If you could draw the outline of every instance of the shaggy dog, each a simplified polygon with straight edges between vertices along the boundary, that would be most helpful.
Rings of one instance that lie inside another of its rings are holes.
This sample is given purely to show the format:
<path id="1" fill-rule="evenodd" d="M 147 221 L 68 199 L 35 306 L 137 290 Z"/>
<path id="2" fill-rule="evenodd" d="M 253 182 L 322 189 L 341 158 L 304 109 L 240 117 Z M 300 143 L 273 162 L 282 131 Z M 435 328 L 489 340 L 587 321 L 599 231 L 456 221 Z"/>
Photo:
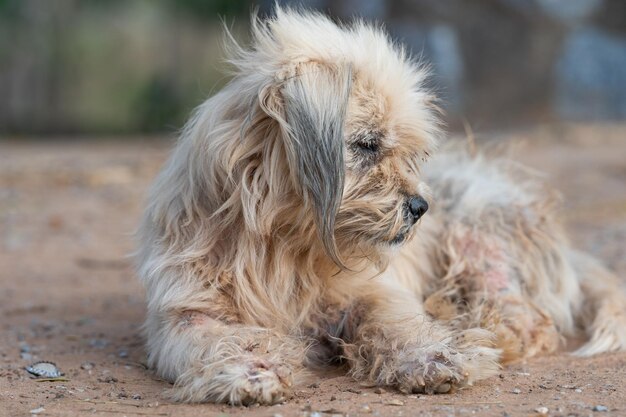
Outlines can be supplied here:
<path id="1" fill-rule="evenodd" d="M 426 73 L 377 27 L 359 22 L 341 27 L 322 15 L 277 8 L 275 16 L 252 24 L 252 47 L 243 50 L 233 42 L 231 59 L 236 71 L 229 85 L 201 105 L 187 124 L 174 153 L 154 184 L 140 232 L 139 273 L 147 290 L 148 315 L 145 327 L 150 365 L 164 378 L 175 383 L 171 396 L 179 401 L 243 404 L 281 402 L 315 367 L 339 365 L 361 383 L 397 388 L 403 392 L 447 393 L 498 373 L 500 363 L 557 350 L 564 337 L 583 329 L 590 339 L 576 354 L 585 355 L 626 349 L 626 294 L 616 278 L 591 258 L 569 247 L 554 209 L 552 194 L 522 169 L 508 162 L 452 149 L 434 155 L 440 136 L 436 106 L 423 85 Z"/>

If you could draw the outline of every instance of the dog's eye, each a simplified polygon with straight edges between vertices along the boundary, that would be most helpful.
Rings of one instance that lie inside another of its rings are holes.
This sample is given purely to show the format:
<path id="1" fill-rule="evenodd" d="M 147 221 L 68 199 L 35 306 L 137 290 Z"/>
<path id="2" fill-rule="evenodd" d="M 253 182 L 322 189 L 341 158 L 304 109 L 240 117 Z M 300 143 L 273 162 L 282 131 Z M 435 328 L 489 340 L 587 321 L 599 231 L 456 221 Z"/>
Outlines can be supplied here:
<path id="1" fill-rule="evenodd" d="M 357 146 L 361 151 L 371 153 L 375 153 L 379 150 L 379 146 L 378 141 L 374 139 L 369 139 L 371 140 L 361 140 L 357 142 Z"/>

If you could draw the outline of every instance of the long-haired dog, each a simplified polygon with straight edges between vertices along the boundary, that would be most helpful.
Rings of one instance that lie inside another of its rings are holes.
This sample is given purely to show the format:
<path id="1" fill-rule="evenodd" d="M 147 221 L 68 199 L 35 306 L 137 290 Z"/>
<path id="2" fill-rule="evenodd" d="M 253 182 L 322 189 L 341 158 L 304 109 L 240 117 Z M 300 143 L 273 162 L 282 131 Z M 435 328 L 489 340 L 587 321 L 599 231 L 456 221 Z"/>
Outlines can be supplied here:
<path id="1" fill-rule="evenodd" d="M 172 396 L 179 401 L 271 404 L 284 400 L 312 366 L 341 365 L 361 383 L 392 387 L 404 392 L 445 393 L 498 373 L 499 363 L 557 350 L 563 338 L 584 329 L 590 340 L 576 353 L 583 355 L 626 349 L 626 293 L 616 277 L 586 255 L 573 250 L 566 241 L 549 191 L 523 170 L 505 161 L 448 149 L 434 156 L 440 134 L 434 98 L 424 88 L 425 71 L 376 27 L 359 22 L 341 27 L 322 15 L 277 8 L 274 17 L 253 23 L 251 48 L 231 47 L 235 76 L 225 88 L 202 104 L 187 124 L 176 149 L 153 188 L 140 232 L 139 273 L 147 289 L 148 317 L 145 325 L 149 363 L 164 378 L 175 383 Z"/>

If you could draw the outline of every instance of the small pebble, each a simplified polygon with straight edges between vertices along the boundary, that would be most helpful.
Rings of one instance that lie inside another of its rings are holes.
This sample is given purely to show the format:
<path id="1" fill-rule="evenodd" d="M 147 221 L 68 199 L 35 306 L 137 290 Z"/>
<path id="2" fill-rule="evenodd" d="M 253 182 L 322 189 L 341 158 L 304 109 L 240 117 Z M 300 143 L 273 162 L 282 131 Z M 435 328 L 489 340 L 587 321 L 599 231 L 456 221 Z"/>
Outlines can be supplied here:
<path id="1" fill-rule="evenodd" d="M 112 376 L 108 375 L 108 376 L 100 378 L 98 378 L 99 383 L 100 382 L 109 383 L 114 383 L 118 382 L 118 379 Z"/>
<path id="2" fill-rule="evenodd" d="M 45 410 L 45 408 L 41 407 L 38 408 L 30 410 L 30 413 L 33 414 L 39 414 L 44 412 Z"/>
<path id="3" fill-rule="evenodd" d="M 514 394 L 520 394 L 521 392 L 522 391 L 518 388 L 514 388 L 511 392 Z"/>
<path id="4" fill-rule="evenodd" d="M 539 407 L 535 409 L 535 413 L 536 412 L 540 414 L 544 415 L 548 414 L 549 410 L 547 407 Z"/>
<path id="5" fill-rule="evenodd" d="M 89 344 L 90 346 L 98 349 L 102 349 L 108 346 L 109 342 L 107 341 L 109 340 L 103 339 L 94 338 L 90 340 Z"/>
<path id="6" fill-rule="evenodd" d="M 600 412 L 604 412 L 608 411 L 608 407 L 601 405 L 595 405 L 592 410 L 595 411 Z"/>
<path id="7" fill-rule="evenodd" d="M 95 364 L 91 362 L 83 362 L 80 366 L 81 369 L 86 370 L 90 370 L 94 368 Z"/>
<path id="8" fill-rule="evenodd" d="M 321 415 L 323 414 L 317 411 L 314 411 L 309 414 L 309 417 L 324 417 Z"/>
<path id="9" fill-rule="evenodd" d="M 133 394 L 131 398 L 134 400 L 141 400 L 142 398 L 140 394 Z"/>
<path id="10" fill-rule="evenodd" d="M 123 349 L 118 352 L 118 356 L 121 358 L 128 358 L 129 354 L 127 350 Z"/>
<path id="11" fill-rule="evenodd" d="M 363 406 L 360 411 L 367 414 L 372 413 L 372 410 L 370 406 L 366 404 L 366 405 Z"/>
<path id="12" fill-rule="evenodd" d="M 282 414 L 281 414 L 275 413 L 277 414 L 273 414 L 273 417 L 283 417 Z"/>
<path id="13" fill-rule="evenodd" d="M 385 405 L 400 406 L 404 406 L 404 402 L 400 400 L 394 399 L 392 399 L 384 403 Z"/>
<path id="14" fill-rule="evenodd" d="M 575 389 L 574 391 L 577 393 L 582 393 L 582 389 Z"/>

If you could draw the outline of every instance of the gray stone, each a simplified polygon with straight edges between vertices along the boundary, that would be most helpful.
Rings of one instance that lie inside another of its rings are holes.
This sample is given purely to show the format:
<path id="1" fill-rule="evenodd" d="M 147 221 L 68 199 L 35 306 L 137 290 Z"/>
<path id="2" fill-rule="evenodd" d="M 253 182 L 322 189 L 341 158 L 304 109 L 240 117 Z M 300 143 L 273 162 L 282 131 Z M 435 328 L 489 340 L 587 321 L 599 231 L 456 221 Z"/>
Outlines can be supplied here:
<path id="1" fill-rule="evenodd" d="M 583 20 L 588 18 L 602 6 L 603 0 L 537 0 L 537 3 L 546 14 L 554 18 L 562 21 L 571 23 Z"/>
<path id="2" fill-rule="evenodd" d="M 617 37 L 593 28 L 581 28 L 572 32 L 564 42 L 562 53 L 556 65 L 556 109 L 561 116 L 568 119 L 589 120 L 597 120 L 618 119 L 626 117 L 626 37 Z"/>

